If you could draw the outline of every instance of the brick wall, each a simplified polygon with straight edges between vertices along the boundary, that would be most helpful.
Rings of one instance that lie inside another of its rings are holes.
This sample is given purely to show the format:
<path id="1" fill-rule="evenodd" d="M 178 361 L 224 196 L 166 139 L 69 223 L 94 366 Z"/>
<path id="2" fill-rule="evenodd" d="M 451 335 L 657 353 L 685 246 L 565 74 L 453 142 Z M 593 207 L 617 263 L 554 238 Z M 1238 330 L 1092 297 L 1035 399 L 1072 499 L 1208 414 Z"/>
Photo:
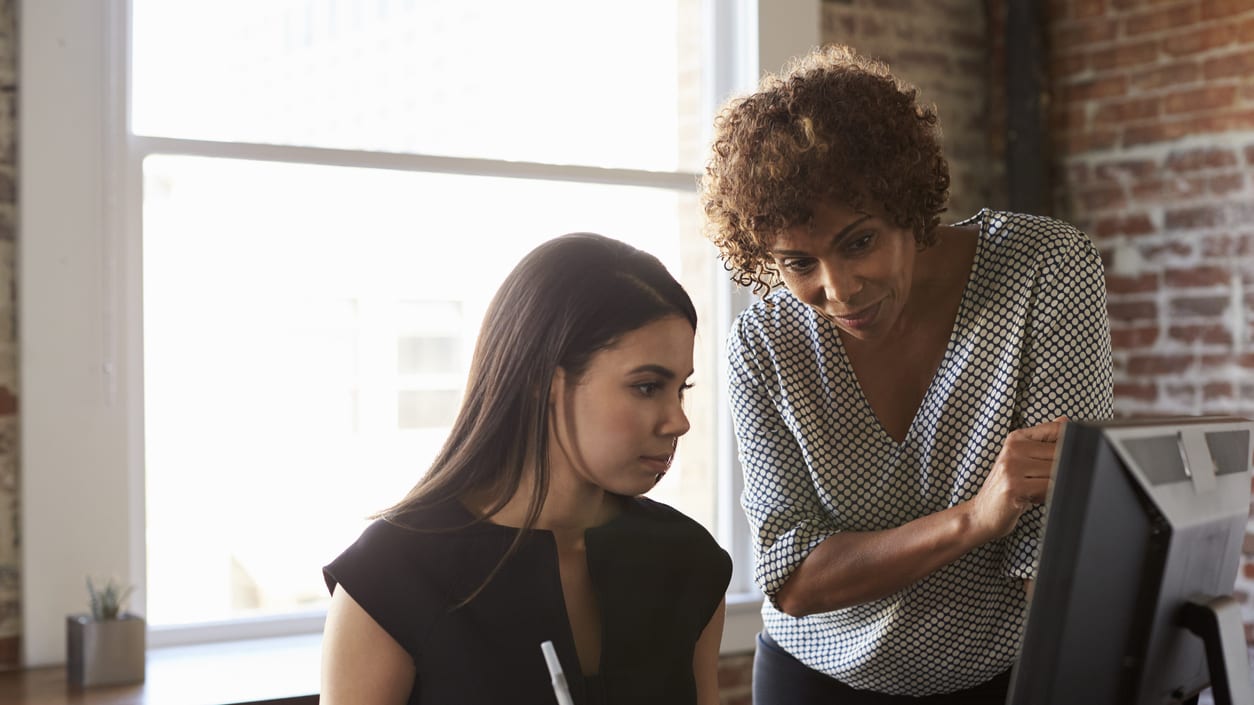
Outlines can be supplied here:
<path id="1" fill-rule="evenodd" d="M 16 149 L 17 15 L 14 0 L 0 0 L 0 670 L 18 664 L 20 630 L 17 442 L 18 434 L 17 399 L 17 352 L 14 226 L 16 219 Z"/>
<path id="2" fill-rule="evenodd" d="M 1125 416 L 1229 413 L 1254 416 L 1254 171 L 1254 2 L 1247 0 L 1156 1 L 1152 0 L 1052 0 L 1049 4 L 1049 60 L 1052 77 L 1051 134 L 1055 150 L 1055 213 L 1085 229 L 1100 246 L 1106 261 L 1116 385 L 1116 413 Z M 1249 536 L 1238 589 L 1244 603 L 1247 639 L 1254 642 L 1254 612 L 1247 597 L 1254 588 L 1254 537 Z"/>
<path id="3" fill-rule="evenodd" d="M 994 159 L 990 135 L 996 135 L 990 124 L 990 102 L 995 94 L 990 92 L 989 43 L 983 4 L 966 0 L 828 0 L 822 4 L 822 41 L 850 45 L 861 53 L 887 62 L 896 75 L 918 87 L 921 101 L 938 106 L 946 157 L 949 161 L 952 181 L 949 212 L 943 222 L 951 222 L 967 217 L 983 207 L 996 207 L 1004 204 L 1004 169 L 1000 160 Z"/>

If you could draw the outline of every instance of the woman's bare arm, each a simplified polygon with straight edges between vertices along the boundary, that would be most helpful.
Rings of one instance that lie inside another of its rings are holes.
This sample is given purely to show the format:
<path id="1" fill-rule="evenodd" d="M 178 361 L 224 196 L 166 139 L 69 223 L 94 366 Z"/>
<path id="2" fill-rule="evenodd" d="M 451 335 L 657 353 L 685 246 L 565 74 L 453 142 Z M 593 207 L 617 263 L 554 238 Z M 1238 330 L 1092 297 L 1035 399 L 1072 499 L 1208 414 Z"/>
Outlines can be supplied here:
<path id="1" fill-rule="evenodd" d="M 1011 433 L 981 490 L 974 499 L 888 530 L 865 532 L 841 532 L 828 537 L 811 552 L 777 593 L 776 601 L 786 614 L 800 616 L 834 610 L 885 597 L 918 581 L 980 545 L 1011 533 L 1021 513 L 1034 503 L 1043 502 L 1047 490 L 1061 421 L 1054 421 Z"/>
<path id="2" fill-rule="evenodd" d="M 333 593 L 327 617 L 322 644 L 321 684 L 320 705 L 403 705 L 407 702 L 414 682 L 415 668 L 411 657 L 341 586 L 337 586 Z"/>
<path id="3" fill-rule="evenodd" d="M 693 666 L 697 690 L 697 705 L 718 705 L 720 701 L 719 696 L 718 669 L 720 648 L 725 618 L 726 602 L 724 599 L 714 612 L 699 638 L 694 651 Z"/>

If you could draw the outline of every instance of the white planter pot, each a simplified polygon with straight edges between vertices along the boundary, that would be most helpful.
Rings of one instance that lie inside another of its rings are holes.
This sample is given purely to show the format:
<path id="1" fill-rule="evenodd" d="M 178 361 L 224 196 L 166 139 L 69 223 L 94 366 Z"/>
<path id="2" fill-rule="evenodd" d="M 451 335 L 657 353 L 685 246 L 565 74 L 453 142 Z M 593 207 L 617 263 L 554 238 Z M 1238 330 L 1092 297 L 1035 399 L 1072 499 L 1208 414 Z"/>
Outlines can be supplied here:
<path id="1" fill-rule="evenodd" d="M 145 676 L 146 650 L 146 624 L 140 616 L 126 614 L 114 620 L 95 621 L 88 615 L 67 615 L 67 677 L 70 685 L 83 686 L 135 683 L 142 682 Z"/>

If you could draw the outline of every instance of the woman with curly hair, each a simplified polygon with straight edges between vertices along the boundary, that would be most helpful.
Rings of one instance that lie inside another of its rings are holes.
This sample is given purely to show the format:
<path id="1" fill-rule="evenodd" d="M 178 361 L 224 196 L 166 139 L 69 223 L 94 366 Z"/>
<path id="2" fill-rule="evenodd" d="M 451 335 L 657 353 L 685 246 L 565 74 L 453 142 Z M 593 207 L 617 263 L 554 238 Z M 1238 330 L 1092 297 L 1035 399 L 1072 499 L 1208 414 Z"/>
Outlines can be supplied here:
<path id="1" fill-rule="evenodd" d="M 1022 632 L 1056 442 L 1064 418 L 1103 418 L 1112 415 L 1111 355 L 1101 258 L 1091 242 L 1072 226 L 1049 218 L 986 210 L 953 224 L 941 224 L 950 185 L 935 108 L 918 104 L 915 89 L 893 76 L 886 65 L 833 45 L 798 60 L 784 73 L 765 77 L 758 91 L 730 102 L 719 115 L 701 193 L 710 237 L 737 283 L 752 287 L 762 298 L 738 316 L 728 340 L 730 398 L 745 480 L 742 500 L 755 540 L 755 578 L 766 596 L 752 682 L 756 705 L 823 703 L 1003 703 Z"/>

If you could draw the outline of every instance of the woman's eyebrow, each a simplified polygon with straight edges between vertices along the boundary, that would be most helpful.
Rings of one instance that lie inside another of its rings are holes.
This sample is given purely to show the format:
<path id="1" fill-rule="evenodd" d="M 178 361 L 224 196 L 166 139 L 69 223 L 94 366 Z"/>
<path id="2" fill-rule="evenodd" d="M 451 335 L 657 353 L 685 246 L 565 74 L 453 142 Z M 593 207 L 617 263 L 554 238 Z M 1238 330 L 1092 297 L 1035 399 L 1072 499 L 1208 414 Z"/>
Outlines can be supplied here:
<path id="1" fill-rule="evenodd" d="M 863 216 L 850 223 L 840 230 L 830 241 L 833 245 L 838 243 L 850 234 L 852 230 L 865 221 L 873 216 L 869 214 L 864 214 Z M 772 248 L 767 251 L 769 255 L 778 256 L 809 256 L 808 252 L 798 250 L 780 249 Z"/>

